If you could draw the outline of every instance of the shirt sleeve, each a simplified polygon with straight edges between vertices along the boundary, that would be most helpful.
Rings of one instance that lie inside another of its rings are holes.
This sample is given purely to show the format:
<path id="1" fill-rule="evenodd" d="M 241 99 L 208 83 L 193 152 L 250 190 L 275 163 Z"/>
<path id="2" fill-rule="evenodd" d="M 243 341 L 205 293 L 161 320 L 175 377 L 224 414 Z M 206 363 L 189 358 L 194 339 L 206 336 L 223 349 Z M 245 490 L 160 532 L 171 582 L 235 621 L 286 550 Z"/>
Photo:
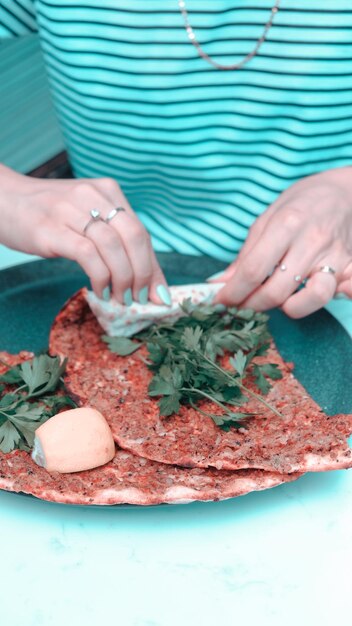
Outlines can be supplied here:
<path id="1" fill-rule="evenodd" d="M 35 5 L 35 0 L 0 0 L 0 38 L 14 37 L 29 34 L 37 31 L 37 24 L 34 3 Z"/>

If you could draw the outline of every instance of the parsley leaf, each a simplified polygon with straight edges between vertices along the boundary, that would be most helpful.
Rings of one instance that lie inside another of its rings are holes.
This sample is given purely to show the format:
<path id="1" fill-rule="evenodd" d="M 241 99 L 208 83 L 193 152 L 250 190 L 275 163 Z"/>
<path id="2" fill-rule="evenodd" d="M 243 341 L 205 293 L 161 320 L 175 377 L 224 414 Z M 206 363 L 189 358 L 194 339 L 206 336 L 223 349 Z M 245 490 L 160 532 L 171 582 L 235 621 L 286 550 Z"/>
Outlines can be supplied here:
<path id="1" fill-rule="evenodd" d="M 178 391 L 170 395 L 164 396 L 159 400 L 158 404 L 161 416 L 165 416 L 167 417 L 173 414 L 178 412 L 180 408 L 180 401 L 181 395 Z"/>
<path id="2" fill-rule="evenodd" d="M 65 369 L 66 363 L 66 359 L 61 363 L 59 358 L 50 356 L 46 354 L 41 354 L 28 361 L 26 361 L 19 366 L 19 374 L 22 380 L 28 388 L 28 397 L 33 397 L 42 395 L 44 393 L 53 391 L 56 388 Z"/>
<path id="3" fill-rule="evenodd" d="M 110 351 L 116 353 L 121 356 L 126 356 L 131 354 L 140 348 L 142 344 L 131 340 L 125 337 L 110 337 L 106 335 L 103 335 L 102 338 L 104 342 L 108 344 Z"/>
<path id="4" fill-rule="evenodd" d="M 16 448 L 21 438 L 21 435 L 12 423 L 7 421 L 0 426 L 0 448 L 2 452 L 7 453 L 11 451 Z"/>
<path id="5" fill-rule="evenodd" d="M 240 377 L 243 377 L 245 371 L 247 360 L 242 351 L 243 350 L 237 350 L 239 351 L 235 354 L 234 358 L 230 358 L 230 362 L 231 364 L 238 373 Z"/>
<path id="6" fill-rule="evenodd" d="M 227 309 L 221 305 L 195 305 L 188 299 L 179 305 L 184 315 L 173 322 L 155 324 L 149 328 L 136 334 L 133 340 L 120 337 L 114 338 L 102 337 L 108 344 L 111 351 L 124 355 L 131 354 L 144 344 L 148 351 L 148 359 L 143 361 L 154 374 L 147 391 L 151 397 L 159 397 L 158 403 L 160 415 L 167 417 L 179 412 L 181 405 L 189 405 L 205 416 L 212 419 L 220 427 L 226 430 L 232 427 L 240 428 L 253 414 L 234 411 L 232 407 L 237 407 L 247 402 L 249 397 L 254 398 L 275 413 L 281 415 L 266 400 L 244 384 L 244 378 L 251 373 L 259 390 L 265 395 L 270 390 L 270 384 L 266 377 L 276 379 L 281 377 L 281 373 L 275 364 L 257 364 L 253 359 L 266 353 L 270 344 L 270 337 L 266 323 L 268 318 L 265 314 L 246 309 L 241 311 L 234 307 Z M 221 416 L 204 411 L 201 403 L 206 400 L 212 402 L 221 409 Z M 218 362 L 218 358 L 223 356 L 227 351 L 234 355 L 229 359 L 233 370 L 224 369 Z"/>
<path id="7" fill-rule="evenodd" d="M 0 390 L 0 450 L 5 453 L 9 452 L 16 448 L 28 451 L 33 445 L 35 430 L 43 423 L 62 408 L 67 406 L 76 407 L 75 403 L 66 395 L 55 395 L 53 392 L 62 387 L 62 378 L 67 360 L 61 361 L 59 357 L 52 357 L 42 354 L 11 369 L 1 376 L 1 381 L 5 383 L 5 387 Z M 8 392 L 7 388 L 11 386 L 15 387 Z"/>

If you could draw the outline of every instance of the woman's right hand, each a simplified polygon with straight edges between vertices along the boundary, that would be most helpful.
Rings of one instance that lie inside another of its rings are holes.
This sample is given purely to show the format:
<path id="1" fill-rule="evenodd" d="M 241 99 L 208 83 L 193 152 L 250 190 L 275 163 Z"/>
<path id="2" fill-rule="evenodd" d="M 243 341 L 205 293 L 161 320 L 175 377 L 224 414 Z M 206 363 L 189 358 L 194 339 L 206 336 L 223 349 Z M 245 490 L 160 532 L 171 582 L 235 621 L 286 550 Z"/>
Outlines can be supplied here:
<path id="1" fill-rule="evenodd" d="M 148 299 L 157 304 L 171 304 L 167 283 L 154 253 L 148 233 L 133 211 L 118 184 L 111 178 L 68 180 L 37 179 L 19 174 L 0 164 L 0 243 L 14 249 L 44 257 L 64 257 L 78 262 L 90 279 L 92 288 L 98 297 L 107 297 L 106 288 L 111 286 L 111 295 L 118 301 L 130 305 L 133 300 L 145 304 Z M 91 218 L 90 211 L 96 208 L 103 219 L 116 207 L 123 207 L 108 224 L 104 220 L 91 221 L 85 233 L 85 228 Z"/>

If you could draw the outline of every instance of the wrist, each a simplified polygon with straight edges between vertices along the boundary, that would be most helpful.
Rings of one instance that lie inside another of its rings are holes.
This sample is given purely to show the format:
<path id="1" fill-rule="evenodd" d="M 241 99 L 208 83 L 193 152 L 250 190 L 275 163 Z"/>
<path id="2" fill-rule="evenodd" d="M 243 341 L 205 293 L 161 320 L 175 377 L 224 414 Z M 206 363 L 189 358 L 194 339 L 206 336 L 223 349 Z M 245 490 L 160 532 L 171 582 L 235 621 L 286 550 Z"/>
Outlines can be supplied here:
<path id="1" fill-rule="evenodd" d="M 12 193 L 16 190 L 18 191 L 18 186 L 20 182 L 24 182 L 27 177 L 15 171 L 1 163 L 0 164 L 0 194 L 2 195 Z"/>

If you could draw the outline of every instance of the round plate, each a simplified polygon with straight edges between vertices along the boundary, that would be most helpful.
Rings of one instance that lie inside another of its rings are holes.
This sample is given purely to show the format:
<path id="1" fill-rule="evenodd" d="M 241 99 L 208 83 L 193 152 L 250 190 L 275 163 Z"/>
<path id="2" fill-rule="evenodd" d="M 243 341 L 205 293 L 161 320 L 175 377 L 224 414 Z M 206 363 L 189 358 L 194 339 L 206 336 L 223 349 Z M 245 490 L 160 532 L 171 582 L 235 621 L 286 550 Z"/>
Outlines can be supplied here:
<path id="1" fill-rule="evenodd" d="M 16 353 L 23 349 L 38 352 L 47 349 L 49 331 L 54 318 L 67 299 L 76 291 L 84 285 L 88 286 L 88 280 L 77 264 L 63 259 L 51 259 L 27 263 L 0 271 L 0 350 Z M 349 365 L 352 361 L 352 342 L 344 329 L 328 312 L 322 310 L 301 320 L 292 320 L 284 315 L 280 310 L 270 311 L 270 328 L 280 352 L 286 361 L 293 361 L 295 365 L 295 375 L 327 414 L 352 412 L 352 399 L 350 391 L 352 384 L 352 372 Z M 183 284 L 203 281 L 207 277 L 224 268 L 223 264 L 211 258 L 181 255 L 172 253 L 157 255 L 165 273 L 169 284 Z"/>

